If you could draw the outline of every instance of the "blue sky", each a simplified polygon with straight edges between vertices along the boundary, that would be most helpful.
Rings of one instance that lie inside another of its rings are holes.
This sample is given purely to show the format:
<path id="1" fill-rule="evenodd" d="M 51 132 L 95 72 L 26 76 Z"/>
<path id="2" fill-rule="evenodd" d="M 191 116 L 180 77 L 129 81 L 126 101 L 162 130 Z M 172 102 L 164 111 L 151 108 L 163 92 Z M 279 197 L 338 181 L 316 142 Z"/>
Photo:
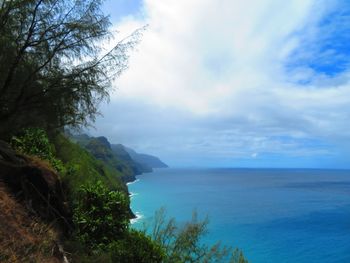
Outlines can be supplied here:
<path id="1" fill-rule="evenodd" d="M 350 3 L 343 1 L 293 0 L 289 1 L 271 0 L 222 0 L 218 1 L 204 0 L 138 0 L 108 0 L 103 8 L 110 15 L 114 30 L 119 30 L 116 40 L 145 25 L 149 25 L 137 49 L 130 53 L 129 69 L 114 83 L 115 87 L 110 103 L 101 107 L 104 116 L 96 120 L 96 129 L 91 131 L 94 135 L 105 135 L 113 142 L 126 144 L 140 151 L 155 154 L 173 166 L 277 167 L 350 168 L 350 31 Z"/>
<path id="2" fill-rule="evenodd" d="M 127 16 L 134 16 L 138 15 L 142 6 L 142 0 L 106 0 L 103 6 L 103 10 L 105 13 L 110 15 L 110 19 L 112 23 L 117 23 L 122 19 Z"/>

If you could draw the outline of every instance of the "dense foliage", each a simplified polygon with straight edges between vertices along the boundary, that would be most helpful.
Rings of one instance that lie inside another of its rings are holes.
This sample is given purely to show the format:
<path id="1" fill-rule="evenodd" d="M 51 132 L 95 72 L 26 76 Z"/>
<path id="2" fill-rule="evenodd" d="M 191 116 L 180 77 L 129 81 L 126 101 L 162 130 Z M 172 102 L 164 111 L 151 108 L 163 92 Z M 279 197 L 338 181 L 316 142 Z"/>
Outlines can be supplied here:
<path id="1" fill-rule="evenodd" d="M 127 196 L 122 192 L 108 190 L 100 180 L 96 184 L 81 186 L 74 210 L 74 222 L 76 227 L 75 238 L 83 247 L 78 254 L 76 247 L 72 249 L 76 255 L 76 261 L 81 262 L 84 257 L 86 262 L 98 262 L 97 257 L 103 262 L 125 262 L 150 263 L 163 262 L 164 254 L 163 248 L 156 242 L 142 232 L 134 230 L 129 228 L 129 202 Z"/>
<path id="2" fill-rule="evenodd" d="M 63 173 L 65 171 L 65 167 L 61 161 L 55 157 L 55 150 L 54 145 L 50 143 L 49 139 L 45 131 L 41 129 L 37 128 L 29 128 L 25 129 L 17 135 L 11 138 L 11 144 L 13 148 L 20 152 L 31 156 L 35 156 L 47 161 L 59 172 Z"/>
<path id="3" fill-rule="evenodd" d="M 9 0 L 0 2 L 0 137 L 5 138 L 14 131 L 27 127 L 42 127 L 46 129 L 52 129 L 68 125 L 77 126 L 87 124 L 89 119 L 94 119 L 99 102 L 108 98 L 108 93 L 113 78 L 119 75 L 127 66 L 127 50 L 137 42 L 139 31 L 120 42 L 113 49 L 104 52 L 99 46 L 100 41 L 106 41 L 113 36 L 108 29 L 110 25 L 108 18 L 101 11 L 101 0 L 88 0 L 84 1 L 68 0 Z"/>
<path id="4" fill-rule="evenodd" d="M 79 196 L 74 211 L 74 221 L 76 226 L 77 234 L 80 240 L 89 247 L 94 247 L 108 244 L 120 237 L 127 231 L 129 223 L 129 203 L 128 199 L 124 193 L 117 191 L 111 191 L 106 188 L 100 180 L 97 183 L 80 187 Z"/>
<path id="5" fill-rule="evenodd" d="M 142 232 L 131 229 L 124 237 L 124 238 L 114 242 L 110 245 L 111 257 L 112 262 L 123 262 L 127 263 L 131 262 L 144 263 L 159 263 L 164 262 L 165 253 L 163 248 L 157 243 L 153 241 L 150 237 L 146 235 Z"/>

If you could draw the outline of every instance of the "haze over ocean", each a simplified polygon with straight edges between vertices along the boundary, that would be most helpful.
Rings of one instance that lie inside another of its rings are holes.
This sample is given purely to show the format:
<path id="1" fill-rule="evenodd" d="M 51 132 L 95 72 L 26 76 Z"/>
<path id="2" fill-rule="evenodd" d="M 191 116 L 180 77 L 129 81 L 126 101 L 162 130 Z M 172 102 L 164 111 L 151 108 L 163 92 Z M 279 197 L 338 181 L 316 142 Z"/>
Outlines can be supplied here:
<path id="1" fill-rule="evenodd" d="M 139 176 L 140 180 L 129 185 L 129 190 L 134 194 L 132 198 L 132 209 L 143 216 L 134 226 L 138 225 L 152 217 L 153 213 L 162 206 L 166 207 L 169 216 L 176 217 L 179 222 L 190 218 L 192 212 L 195 208 L 203 218 L 208 213 L 210 220 L 209 233 L 203 242 L 211 243 L 220 239 L 225 244 L 241 247 L 250 262 L 270 262 L 293 263 L 331 262 L 336 263 L 350 262 L 350 170 L 282 169 L 159 169 L 152 173 Z"/>

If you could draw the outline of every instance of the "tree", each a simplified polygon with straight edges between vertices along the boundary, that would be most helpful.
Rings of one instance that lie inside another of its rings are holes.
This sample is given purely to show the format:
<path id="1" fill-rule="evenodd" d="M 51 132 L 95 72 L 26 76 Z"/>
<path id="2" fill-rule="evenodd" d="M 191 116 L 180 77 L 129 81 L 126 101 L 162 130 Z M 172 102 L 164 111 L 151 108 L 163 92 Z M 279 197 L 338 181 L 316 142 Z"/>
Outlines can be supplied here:
<path id="1" fill-rule="evenodd" d="M 110 23 L 108 17 L 103 14 L 101 10 L 102 0 L 0 0 L 0 137 L 4 137 L 15 130 L 31 126 L 38 126 L 47 129 L 61 128 L 68 125 L 75 126 L 87 125 L 98 113 L 98 104 L 104 100 L 108 100 L 109 92 L 113 79 L 121 74 L 127 68 L 128 52 L 139 40 L 142 29 L 136 31 L 127 38 L 122 40 L 112 49 L 103 53 L 101 46 L 101 41 L 111 40 L 112 34 L 109 30 Z"/>

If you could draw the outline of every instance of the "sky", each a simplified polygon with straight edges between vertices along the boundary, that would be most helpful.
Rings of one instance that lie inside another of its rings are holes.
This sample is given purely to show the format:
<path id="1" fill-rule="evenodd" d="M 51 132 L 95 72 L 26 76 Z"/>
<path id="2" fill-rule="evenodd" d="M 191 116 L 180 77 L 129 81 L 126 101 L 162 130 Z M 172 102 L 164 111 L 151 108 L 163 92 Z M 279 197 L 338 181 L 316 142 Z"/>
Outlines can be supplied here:
<path id="1" fill-rule="evenodd" d="M 350 168 L 350 31 L 350 2 L 334 0 L 214 0 L 108 0 L 104 5 L 105 12 L 110 15 L 113 32 L 117 32 L 114 41 L 129 35 L 135 30 L 148 25 L 136 49 L 130 52 L 129 68 L 115 81 L 110 103 L 101 105 L 102 116 L 98 118 L 90 133 L 95 136 L 104 135 L 113 143 L 122 143 L 140 152 L 155 154 L 171 166 L 259 167 L 320 168 Z"/>

